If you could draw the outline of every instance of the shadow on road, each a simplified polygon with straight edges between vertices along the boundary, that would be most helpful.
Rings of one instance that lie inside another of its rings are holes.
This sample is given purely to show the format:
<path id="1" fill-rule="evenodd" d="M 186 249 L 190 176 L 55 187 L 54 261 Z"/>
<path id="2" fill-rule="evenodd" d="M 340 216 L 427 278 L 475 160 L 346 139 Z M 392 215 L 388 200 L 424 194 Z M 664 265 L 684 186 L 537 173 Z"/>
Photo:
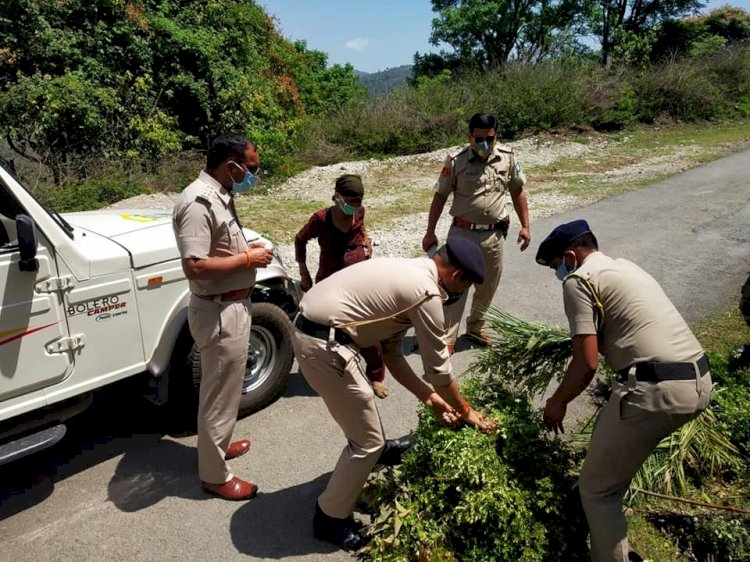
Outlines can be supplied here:
<path id="1" fill-rule="evenodd" d="M 317 393 L 309 386 L 301 372 L 298 370 L 290 373 L 287 378 L 286 381 L 285 389 L 281 396 L 282 398 L 295 397 L 318 397 Z"/>
<path id="2" fill-rule="evenodd" d="M 198 471 L 196 449 L 165 439 L 155 443 L 125 452 L 108 486 L 108 499 L 112 501 L 117 508 L 125 512 L 135 512 L 152 506 L 167 497 L 173 496 L 196 500 L 212 498 L 201 489 L 197 477 Z"/>
<path id="3" fill-rule="evenodd" d="M 230 530 L 233 543 L 240 553 L 258 558 L 282 559 L 291 556 L 298 556 L 316 553 L 330 553 L 338 550 L 333 545 L 316 540 L 312 534 L 312 520 L 317 498 L 323 490 L 330 476 L 329 472 L 311 481 L 274 492 L 268 493 L 260 492 L 257 497 L 237 510 L 231 519 Z"/>

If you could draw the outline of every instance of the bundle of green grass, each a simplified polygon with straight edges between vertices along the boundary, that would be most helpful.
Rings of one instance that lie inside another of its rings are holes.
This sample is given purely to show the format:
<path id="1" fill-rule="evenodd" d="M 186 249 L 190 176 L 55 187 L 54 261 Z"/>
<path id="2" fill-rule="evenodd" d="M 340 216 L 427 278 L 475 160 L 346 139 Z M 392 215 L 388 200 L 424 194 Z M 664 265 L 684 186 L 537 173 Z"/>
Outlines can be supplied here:
<path id="1" fill-rule="evenodd" d="M 538 407 L 532 406 L 532 400 L 563 375 L 573 349 L 567 331 L 537 323 L 527 322 L 496 309 L 488 310 L 488 324 L 497 339 L 470 367 L 470 376 L 462 385 L 462 392 L 475 408 L 498 422 L 498 432 L 488 436 L 472 428 L 453 429 L 439 423 L 428 409 L 420 411 L 418 426 L 412 436 L 413 446 L 399 469 L 388 469 L 372 477 L 363 493 L 360 508 L 372 515 L 372 523 L 365 528 L 372 541 L 360 554 L 363 559 L 377 561 L 464 561 L 511 560 L 521 562 L 588 561 L 587 528 L 576 485 L 576 476 L 585 451 L 581 446 L 551 436 L 544 426 Z M 709 411 L 663 442 L 635 480 L 638 487 L 688 495 L 695 481 L 683 475 L 737 471 L 737 448 L 715 427 L 713 414 Z M 605 380 L 598 384 L 600 405 L 604 400 L 608 386 Z"/>

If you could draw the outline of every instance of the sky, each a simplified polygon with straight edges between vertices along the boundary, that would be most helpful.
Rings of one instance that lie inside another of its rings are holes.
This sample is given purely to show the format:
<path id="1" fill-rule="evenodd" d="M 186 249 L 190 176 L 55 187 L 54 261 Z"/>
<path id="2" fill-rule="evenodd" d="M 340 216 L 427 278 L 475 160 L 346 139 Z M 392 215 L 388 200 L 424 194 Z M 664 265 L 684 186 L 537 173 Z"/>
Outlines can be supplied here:
<path id="1" fill-rule="evenodd" d="M 440 50 L 428 44 L 433 14 L 430 0 L 259 0 L 269 14 L 276 17 L 280 31 L 286 37 L 293 40 L 306 40 L 308 48 L 327 52 L 329 64 L 342 64 L 351 63 L 356 70 L 374 72 L 412 63 L 414 52 L 436 52 Z M 750 0 L 710 0 L 707 4 L 708 10 L 728 4 L 750 10 Z"/>

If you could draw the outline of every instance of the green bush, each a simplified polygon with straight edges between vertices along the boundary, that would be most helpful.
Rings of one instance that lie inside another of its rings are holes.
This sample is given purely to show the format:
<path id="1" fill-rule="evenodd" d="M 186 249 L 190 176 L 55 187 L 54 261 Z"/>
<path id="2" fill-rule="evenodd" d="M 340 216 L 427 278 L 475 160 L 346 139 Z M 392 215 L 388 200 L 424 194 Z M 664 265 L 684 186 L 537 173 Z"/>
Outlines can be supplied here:
<path id="1" fill-rule="evenodd" d="M 569 474 L 575 463 L 570 449 L 559 440 L 549 438 L 538 412 L 534 412 L 527 398 L 511 393 L 500 382 L 483 383 L 477 377 L 464 385 L 463 392 L 474 404 L 500 423 L 501 432 L 492 437 L 469 428 L 454 430 L 439 424 L 428 410 L 421 411 L 417 430 L 412 436 L 414 447 L 406 454 L 401 471 L 389 471 L 371 481 L 363 495 L 368 504 L 376 507 L 373 522 L 367 529 L 373 540 L 364 554 L 365 559 L 383 561 L 426 560 L 454 560 L 483 562 L 488 560 L 565 561 L 587 560 L 586 527 L 576 489 Z"/>
<path id="2" fill-rule="evenodd" d="M 295 152 L 293 140 L 306 116 L 323 114 L 364 93 L 350 65 L 328 67 L 326 53 L 308 49 L 304 41 L 291 42 L 282 36 L 275 22 L 255 0 L 224 2 L 143 0 L 138 2 L 45 2 L 38 0 L 17 0 L 4 10 L 13 16 L 0 17 L 3 44 L 0 50 L 0 136 L 7 139 L 11 149 L 23 157 L 46 166 L 56 186 L 96 172 L 96 160 L 102 156 L 126 158 L 148 170 L 164 156 L 176 150 L 203 148 L 219 133 L 242 130 L 263 145 L 267 155 L 265 168 L 281 175 L 287 172 L 281 162 Z"/>
<path id="3" fill-rule="evenodd" d="M 127 198 L 147 192 L 141 185 L 120 179 L 110 178 L 98 180 L 73 183 L 63 186 L 45 186 L 38 188 L 35 193 L 42 203 L 60 212 L 83 211 L 97 209 Z"/>
<path id="4" fill-rule="evenodd" d="M 337 154 L 349 158 L 404 154 L 433 150 L 466 141 L 467 121 L 474 112 L 487 111 L 497 115 L 499 136 L 508 141 L 525 134 L 555 128 L 590 126 L 603 130 L 616 130 L 637 122 L 651 123 L 664 117 L 682 121 L 707 120 L 747 116 L 750 111 L 750 47 L 746 46 L 648 65 L 639 60 L 638 66 L 617 66 L 607 70 L 590 61 L 561 59 L 531 64 L 512 63 L 481 74 L 465 74 L 455 78 L 447 71 L 435 77 L 417 79 L 411 87 L 388 96 L 346 104 L 333 113 L 312 121 L 300 157 L 312 164 L 331 163 Z"/>
<path id="5" fill-rule="evenodd" d="M 746 456 L 750 456 L 750 367 L 739 368 L 734 366 L 728 357 L 716 354 L 710 354 L 711 373 L 712 379 L 716 384 L 716 389 L 714 395 L 714 407 L 718 423 L 723 431 L 730 439 Z M 748 474 L 750 478 L 750 464 L 746 463 Z"/>
<path id="6" fill-rule="evenodd" d="M 648 518 L 654 526 L 669 533 L 672 537 L 676 538 L 686 560 L 693 562 L 702 562 L 708 560 L 714 560 L 724 562 L 746 562 L 750 557 L 750 517 L 713 512 L 698 514 L 679 514 L 671 512 L 651 515 Z"/>

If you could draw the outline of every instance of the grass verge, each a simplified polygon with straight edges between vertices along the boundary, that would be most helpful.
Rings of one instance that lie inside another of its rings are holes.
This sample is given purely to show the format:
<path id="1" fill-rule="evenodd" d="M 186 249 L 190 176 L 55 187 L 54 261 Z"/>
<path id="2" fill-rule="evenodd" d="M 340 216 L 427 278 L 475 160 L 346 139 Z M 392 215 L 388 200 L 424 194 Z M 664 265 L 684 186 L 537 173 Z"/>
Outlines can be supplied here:
<path id="1" fill-rule="evenodd" d="M 534 194 L 558 193 L 576 198 L 579 206 L 647 186 L 750 145 L 750 121 L 724 123 L 672 124 L 655 127 L 643 127 L 608 135 L 609 142 L 604 147 L 579 158 L 561 158 L 545 166 L 530 166 L 525 170 L 530 181 L 529 197 L 533 204 Z M 439 173 L 439 166 L 417 162 L 402 166 L 387 162 L 371 164 L 367 181 L 373 197 L 366 202 L 368 227 L 372 230 L 387 229 L 400 219 L 421 212 L 427 213 L 432 195 L 432 186 Z M 330 200 L 300 201 L 299 196 L 271 188 L 267 194 L 244 198 L 238 207 L 243 222 L 254 229 L 269 235 L 279 244 L 289 243 L 312 212 L 330 204 Z M 419 176 L 427 179 L 414 181 Z"/>

